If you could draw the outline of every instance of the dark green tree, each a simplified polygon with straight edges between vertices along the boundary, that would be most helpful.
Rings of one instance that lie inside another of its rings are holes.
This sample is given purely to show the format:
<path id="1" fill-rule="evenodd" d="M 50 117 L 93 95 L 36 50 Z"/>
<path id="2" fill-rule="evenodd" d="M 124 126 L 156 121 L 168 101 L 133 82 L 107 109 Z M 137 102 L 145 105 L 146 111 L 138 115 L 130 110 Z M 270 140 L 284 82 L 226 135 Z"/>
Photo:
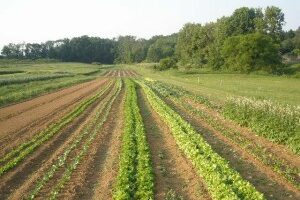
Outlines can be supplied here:
<path id="1" fill-rule="evenodd" d="M 269 36 L 264 34 L 258 33 L 251 34 L 243 35 L 229 37 L 225 42 L 222 51 L 222 55 L 225 61 L 224 69 L 225 68 L 231 71 L 247 72 L 248 73 L 252 71 L 262 70 L 275 73 L 281 66 L 281 57 L 279 54 L 279 46 L 273 42 L 273 39 Z"/>

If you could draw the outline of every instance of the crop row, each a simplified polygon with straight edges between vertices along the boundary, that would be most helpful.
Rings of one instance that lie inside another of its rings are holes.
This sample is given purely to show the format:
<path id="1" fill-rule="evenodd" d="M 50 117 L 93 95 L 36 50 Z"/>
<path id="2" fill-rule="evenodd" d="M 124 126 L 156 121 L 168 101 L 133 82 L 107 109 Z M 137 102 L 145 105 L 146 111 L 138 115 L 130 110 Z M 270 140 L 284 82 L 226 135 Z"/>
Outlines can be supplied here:
<path id="1" fill-rule="evenodd" d="M 35 76 L 30 75 L 26 75 L 19 77 L 11 77 L 3 79 L 0 79 L 0 86 L 15 84 L 23 83 L 27 83 L 33 81 L 49 80 L 54 79 L 65 77 L 69 77 L 74 75 L 66 73 L 64 74 L 56 74 L 38 75 L 33 75 Z"/>
<path id="2" fill-rule="evenodd" d="M 36 96 L 62 88 L 63 88 L 84 82 L 86 82 L 94 79 L 94 77 L 84 76 L 80 76 L 75 78 L 73 77 L 67 77 L 56 79 L 55 81 L 51 80 L 48 80 L 32 82 L 25 84 L 15 84 L 11 85 L 1 86 L 0 93 L 0 107 L 8 104 L 13 103 L 19 102 Z"/>
<path id="3" fill-rule="evenodd" d="M 147 143 L 145 134 L 144 127 L 137 102 L 136 85 L 133 81 L 127 79 L 125 82 L 126 84 L 125 116 L 125 126 L 122 141 L 121 155 L 120 158 L 119 169 L 116 186 L 113 197 L 118 200 L 143 199 L 148 200 L 153 199 L 153 189 L 154 185 L 153 180 L 153 176 L 151 164 L 149 148 Z"/>
<path id="4" fill-rule="evenodd" d="M 180 98 L 182 96 L 172 95 L 165 95 L 172 93 L 161 86 L 160 88 L 161 82 L 158 86 L 156 82 L 147 82 L 147 85 L 160 95 L 166 97 L 166 96 L 176 104 L 181 106 L 192 115 L 199 117 L 207 123 L 216 130 L 220 131 L 226 137 L 233 142 L 237 144 L 266 165 L 270 166 L 273 170 L 281 175 L 288 181 L 300 189 L 299 181 L 297 181 L 297 176 L 300 172 L 300 168 L 293 167 L 291 166 L 272 152 L 267 152 L 265 147 L 257 144 L 242 135 L 239 131 L 226 127 L 217 121 L 214 117 L 207 113 L 202 110 L 198 109 L 191 105 L 187 102 Z"/>
<path id="5" fill-rule="evenodd" d="M 245 180 L 234 170 L 230 167 L 227 161 L 217 154 L 205 140 L 192 128 L 190 124 L 183 120 L 179 114 L 178 114 L 168 106 L 147 86 L 141 82 L 140 83 L 146 95 L 148 100 L 153 108 L 161 117 L 169 127 L 179 147 L 191 161 L 199 174 L 204 180 L 213 199 L 228 199 L 232 200 L 236 199 L 255 200 L 264 199 L 263 195 L 254 188 L 250 183 Z"/>
<path id="6" fill-rule="evenodd" d="M 300 154 L 300 107 L 289 106 L 287 105 L 285 106 L 273 103 L 267 100 L 259 100 L 242 97 L 238 98 L 228 98 L 223 108 L 223 115 L 228 118 L 236 121 L 243 126 L 249 127 L 253 130 L 258 134 L 268 139 L 273 142 L 286 145 L 297 154 Z"/>
<path id="7" fill-rule="evenodd" d="M 73 172 L 77 167 L 83 158 L 83 157 L 88 151 L 91 145 L 96 137 L 100 132 L 100 130 L 104 123 L 106 121 L 111 109 L 112 105 L 117 97 L 121 90 L 122 84 L 122 83 L 119 79 L 116 90 L 113 92 L 112 98 L 103 105 L 103 108 L 105 108 L 104 112 L 101 115 L 100 121 L 97 121 L 94 128 L 91 131 L 90 135 L 81 148 L 80 152 L 72 159 L 72 163 L 69 165 L 67 165 L 66 169 L 63 174 L 62 176 L 52 190 L 50 194 L 50 198 L 48 199 L 56 199 L 60 191 L 69 180 L 70 179 Z"/>
<path id="8" fill-rule="evenodd" d="M 30 140 L 25 142 L 9 152 L 4 157 L 0 159 L 0 163 L 4 163 L 5 164 L 0 167 L 0 176 L 4 174 L 7 171 L 15 166 L 20 162 L 28 155 L 31 153 L 38 147 L 51 138 L 57 133 L 64 127 L 71 122 L 82 113 L 93 103 L 103 95 L 108 89 L 111 85 L 111 83 L 104 88 L 101 88 L 100 92 L 99 92 L 95 95 L 83 101 L 77 106 L 69 113 L 58 121 L 53 123 L 47 128 L 38 134 Z"/>
<path id="9" fill-rule="evenodd" d="M 152 81 L 151 86 L 152 88 L 159 89 L 161 94 L 166 97 L 186 97 L 200 103 L 204 104 L 209 107 L 214 108 L 219 110 L 223 116 L 235 121 L 244 126 L 249 127 L 256 133 L 264 137 L 273 142 L 286 145 L 298 155 L 300 152 L 300 108 L 298 107 L 287 105 L 282 105 L 266 100 L 261 100 L 246 98 L 244 97 L 228 98 L 222 108 L 214 104 L 206 98 L 200 95 L 196 95 L 179 87 L 162 83 L 157 81 Z"/>
<path id="10" fill-rule="evenodd" d="M 161 95 L 162 95 L 165 97 L 170 97 L 168 96 L 174 97 L 178 97 L 176 98 L 183 97 L 188 97 L 188 98 L 200 103 L 204 104 L 209 107 L 214 108 L 218 108 L 220 107 L 209 100 L 209 99 L 203 96 L 199 95 L 197 95 L 178 86 L 167 84 L 157 81 L 149 80 L 144 82 L 148 83 L 147 84 L 151 85 L 151 88 L 160 90 Z"/>
<path id="11" fill-rule="evenodd" d="M 117 86 L 111 94 L 113 95 L 107 97 L 101 101 L 101 104 L 97 106 L 96 111 L 96 112 L 88 123 L 84 125 L 84 126 L 80 132 L 80 133 L 66 148 L 63 153 L 59 156 L 58 157 L 56 161 L 50 168 L 35 185 L 34 189 L 31 192 L 28 198 L 29 199 L 34 199 L 39 192 L 44 186 L 54 175 L 57 170 L 65 165 L 69 156 L 71 152 L 75 149 L 83 142 L 85 138 L 92 135 L 92 131 L 94 133 L 99 130 L 106 119 L 112 103 L 118 94 L 121 89 L 122 85 L 121 81 L 118 81 Z"/>

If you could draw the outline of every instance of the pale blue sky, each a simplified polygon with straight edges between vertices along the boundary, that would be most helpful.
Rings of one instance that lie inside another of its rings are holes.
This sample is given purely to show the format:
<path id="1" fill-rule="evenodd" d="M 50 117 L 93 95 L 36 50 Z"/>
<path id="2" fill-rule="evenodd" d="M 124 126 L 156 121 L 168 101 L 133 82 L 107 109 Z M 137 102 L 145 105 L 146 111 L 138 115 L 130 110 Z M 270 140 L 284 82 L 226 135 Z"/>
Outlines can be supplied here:
<path id="1" fill-rule="evenodd" d="M 273 5 L 280 7 L 285 14 L 286 24 L 284 29 L 296 29 L 300 24 L 300 0 L 211 0 L 207 1 L 201 0 L 0 0 L 0 18 L 1 22 L 0 35 L 0 49 L 5 44 L 12 42 L 37 42 L 84 35 L 97 36 L 111 38 L 121 35 L 134 35 L 138 37 L 149 38 L 154 35 L 160 34 L 164 35 L 178 32 L 185 23 L 190 22 L 204 23 L 214 21 L 224 15 L 228 16 L 237 8 L 244 6 L 265 8 L 266 6 Z"/>

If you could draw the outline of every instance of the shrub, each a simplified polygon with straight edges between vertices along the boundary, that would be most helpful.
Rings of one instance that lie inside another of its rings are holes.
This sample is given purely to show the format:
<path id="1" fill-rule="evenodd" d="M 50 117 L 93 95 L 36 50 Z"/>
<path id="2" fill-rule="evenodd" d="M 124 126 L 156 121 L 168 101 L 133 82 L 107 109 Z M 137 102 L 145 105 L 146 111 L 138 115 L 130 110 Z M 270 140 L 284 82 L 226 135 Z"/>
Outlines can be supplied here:
<path id="1" fill-rule="evenodd" d="M 176 64 L 176 60 L 173 58 L 168 57 L 168 58 L 161 59 L 158 66 L 156 66 L 156 69 L 162 71 L 162 70 L 166 70 L 172 68 L 177 68 Z"/>

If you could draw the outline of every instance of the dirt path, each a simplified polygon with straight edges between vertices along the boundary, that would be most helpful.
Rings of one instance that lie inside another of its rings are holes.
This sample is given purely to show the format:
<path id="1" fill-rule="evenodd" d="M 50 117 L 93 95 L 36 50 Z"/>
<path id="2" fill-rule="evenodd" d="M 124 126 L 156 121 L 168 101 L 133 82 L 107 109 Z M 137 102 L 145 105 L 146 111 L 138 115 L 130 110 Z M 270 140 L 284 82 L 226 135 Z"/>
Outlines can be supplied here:
<path id="1" fill-rule="evenodd" d="M 10 109 L 14 113 L 18 113 L 17 108 L 24 111 L 18 114 L 0 122 L 0 145 L 1 149 L 0 152 L 0 156 L 4 154 L 12 148 L 18 144 L 23 142 L 32 137 L 35 133 L 44 128 L 49 124 L 58 119 L 63 115 L 72 109 L 81 100 L 95 93 L 107 80 L 97 80 L 89 84 L 85 84 L 84 87 L 79 87 L 79 89 L 72 90 L 70 92 L 69 88 L 58 92 L 59 94 L 56 93 L 43 96 L 24 103 L 24 107 L 18 104 L 10 107 L 5 108 L 7 113 Z M 0 112 L 3 113 L 1 108 Z M 32 102 L 32 105 L 29 103 Z"/>
<path id="2" fill-rule="evenodd" d="M 242 177 L 252 183 L 260 192 L 264 193 L 266 198 L 274 200 L 277 199 L 279 200 L 284 199 L 296 199 L 300 198 L 300 192 L 291 184 L 281 177 L 276 173 L 269 167 L 264 165 L 251 155 L 234 143 L 232 142 L 221 133 L 213 128 L 204 121 L 188 113 L 184 108 L 177 104 L 169 100 L 165 101 L 174 108 L 185 120 L 189 121 L 192 125 L 204 138 L 213 148 L 218 154 L 224 158 L 229 161 L 231 167 L 238 171 Z"/>
<path id="3" fill-rule="evenodd" d="M 64 150 L 77 136 L 86 123 L 92 118 L 96 108 L 101 102 L 109 93 L 109 89 L 101 98 L 91 105 L 89 107 L 86 111 L 77 118 L 70 124 L 62 130 L 50 140 L 45 143 L 28 157 L 25 161 L 1 177 L 0 190 L 0 199 L 5 199 L 9 197 L 11 199 L 20 199 L 28 194 L 34 184 L 47 170 L 53 163 L 56 159 Z"/>
<path id="4" fill-rule="evenodd" d="M 170 131 L 167 126 L 153 110 L 141 90 L 138 91 L 138 101 L 145 127 L 148 141 L 150 146 L 151 156 L 155 178 L 155 199 L 162 200 L 173 195 L 178 197 L 182 197 L 185 199 L 197 200 L 202 199 L 210 199 L 210 197 L 203 182 L 193 168 L 191 163 L 186 159 L 177 146 L 175 141 Z"/>

